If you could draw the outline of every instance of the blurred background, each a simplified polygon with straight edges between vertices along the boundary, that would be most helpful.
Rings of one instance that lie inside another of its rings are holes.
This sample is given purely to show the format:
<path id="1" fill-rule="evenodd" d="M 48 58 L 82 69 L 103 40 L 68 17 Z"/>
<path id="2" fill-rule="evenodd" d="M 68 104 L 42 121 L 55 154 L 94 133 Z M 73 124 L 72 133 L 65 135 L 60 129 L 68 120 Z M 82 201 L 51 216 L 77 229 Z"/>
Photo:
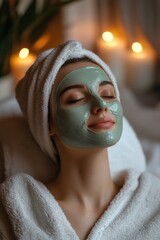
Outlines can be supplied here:
<path id="1" fill-rule="evenodd" d="M 125 115 L 135 130 L 141 142 L 147 158 L 148 164 L 151 170 L 160 174 L 160 165 L 159 161 L 160 153 L 160 13 L 160 0 L 58 0 L 0 0 L 0 105 L 4 105 L 0 109 L 4 109 L 5 103 L 14 97 L 14 89 L 19 80 L 22 78 L 28 68 L 34 61 L 37 55 L 46 49 L 55 47 L 58 44 L 67 40 L 73 39 L 81 41 L 84 46 L 98 54 L 109 66 L 113 72 L 117 80 L 120 89 L 121 97 Z"/>

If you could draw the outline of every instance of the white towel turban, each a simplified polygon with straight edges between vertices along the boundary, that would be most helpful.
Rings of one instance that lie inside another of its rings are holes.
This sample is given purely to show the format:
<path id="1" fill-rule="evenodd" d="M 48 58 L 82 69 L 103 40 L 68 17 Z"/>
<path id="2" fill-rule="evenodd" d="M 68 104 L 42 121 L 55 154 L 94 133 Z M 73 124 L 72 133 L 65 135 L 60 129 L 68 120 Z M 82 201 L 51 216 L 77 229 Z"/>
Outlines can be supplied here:
<path id="1" fill-rule="evenodd" d="M 40 55 L 35 62 L 29 69 L 24 77 L 17 86 L 16 91 L 16 96 L 22 111 L 28 121 L 30 129 L 36 141 L 40 146 L 43 152 L 47 153 L 55 162 L 57 158 L 56 155 L 56 151 L 53 143 L 49 134 L 49 122 L 48 118 L 49 102 L 51 91 L 58 72 L 63 64 L 68 60 L 86 57 L 96 63 L 103 68 L 108 75 L 115 88 L 116 95 L 119 101 L 119 92 L 116 81 L 111 71 L 104 61 L 101 60 L 97 55 L 92 52 L 88 50 L 84 49 L 80 43 L 76 41 L 69 41 L 59 46 L 56 48 L 47 50 Z"/>

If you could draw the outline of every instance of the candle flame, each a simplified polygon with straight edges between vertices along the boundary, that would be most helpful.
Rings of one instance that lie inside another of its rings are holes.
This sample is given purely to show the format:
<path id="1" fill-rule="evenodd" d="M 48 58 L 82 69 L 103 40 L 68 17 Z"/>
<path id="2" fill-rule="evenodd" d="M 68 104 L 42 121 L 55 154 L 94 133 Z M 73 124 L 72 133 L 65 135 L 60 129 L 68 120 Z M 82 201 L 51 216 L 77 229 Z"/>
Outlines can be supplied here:
<path id="1" fill-rule="evenodd" d="M 107 31 L 103 33 L 102 36 L 103 40 L 107 42 L 112 42 L 114 37 L 113 38 L 113 34 L 111 32 Z"/>
<path id="2" fill-rule="evenodd" d="M 22 48 L 19 53 L 19 57 L 22 59 L 24 59 L 28 57 L 29 53 L 29 49 L 27 48 Z"/>
<path id="3" fill-rule="evenodd" d="M 141 53 L 143 49 L 142 45 L 138 42 L 134 42 L 132 45 L 132 51 L 136 53 Z"/>

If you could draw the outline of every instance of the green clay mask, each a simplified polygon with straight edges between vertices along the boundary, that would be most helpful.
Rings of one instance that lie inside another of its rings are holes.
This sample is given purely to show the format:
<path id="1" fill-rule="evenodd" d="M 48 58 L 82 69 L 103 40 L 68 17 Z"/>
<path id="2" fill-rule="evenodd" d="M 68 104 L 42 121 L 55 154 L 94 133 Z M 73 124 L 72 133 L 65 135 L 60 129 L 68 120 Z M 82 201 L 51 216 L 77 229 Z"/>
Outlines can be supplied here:
<path id="1" fill-rule="evenodd" d="M 108 147 L 114 145 L 119 139 L 121 135 L 122 131 L 122 127 L 123 111 L 120 102 L 116 98 L 112 98 L 108 100 L 99 94 L 98 87 L 104 83 L 104 82 L 111 83 L 111 82 L 108 76 L 101 68 L 97 67 L 90 66 L 86 66 L 74 70 L 66 75 L 61 81 L 57 88 L 55 96 L 56 108 L 56 122 L 56 126 L 58 130 L 59 136 L 61 140 L 64 144 L 72 147 L 81 148 L 87 148 Z M 93 108 L 102 109 L 107 109 L 106 115 L 109 114 L 114 118 L 115 124 L 113 128 L 101 131 L 95 131 L 87 126 L 88 120 L 92 118 L 93 119 L 97 119 L 98 113 L 93 113 Z M 65 99 L 64 95 L 69 91 L 71 91 L 66 99 Z"/>

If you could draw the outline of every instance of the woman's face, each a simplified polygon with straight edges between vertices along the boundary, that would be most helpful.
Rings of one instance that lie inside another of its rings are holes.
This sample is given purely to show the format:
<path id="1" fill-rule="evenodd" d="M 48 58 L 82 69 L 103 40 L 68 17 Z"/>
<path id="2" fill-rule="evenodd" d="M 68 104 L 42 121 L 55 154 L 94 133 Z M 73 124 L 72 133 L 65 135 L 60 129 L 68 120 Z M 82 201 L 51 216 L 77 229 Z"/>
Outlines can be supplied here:
<path id="1" fill-rule="evenodd" d="M 59 71 L 54 87 L 51 94 L 50 108 L 51 118 L 50 127 L 51 131 L 64 145 L 76 148 L 102 148 L 114 145 L 120 138 L 122 131 L 122 125 L 123 111 L 120 102 L 116 99 L 115 90 L 107 74 L 96 64 L 89 62 L 80 62 L 67 65 Z"/>

